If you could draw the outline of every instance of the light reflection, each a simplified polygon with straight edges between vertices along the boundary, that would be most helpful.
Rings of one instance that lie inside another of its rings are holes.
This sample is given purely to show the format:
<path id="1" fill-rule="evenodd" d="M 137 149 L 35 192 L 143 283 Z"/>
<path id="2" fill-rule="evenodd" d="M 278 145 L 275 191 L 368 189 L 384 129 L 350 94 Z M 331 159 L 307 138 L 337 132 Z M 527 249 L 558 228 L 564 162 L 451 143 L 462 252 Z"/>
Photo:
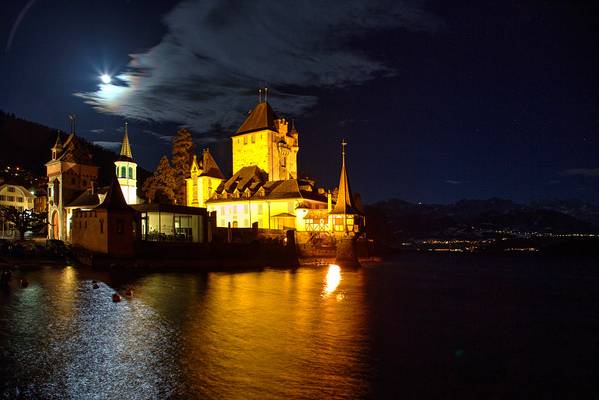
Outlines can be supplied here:
<path id="1" fill-rule="evenodd" d="M 334 264 L 329 264 L 329 266 L 326 277 L 325 284 L 323 291 L 323 295 L 324 297 L 328 296 L 335 291 L 340 283 L 341 279 L 341 269 L 338 265 Z"/>

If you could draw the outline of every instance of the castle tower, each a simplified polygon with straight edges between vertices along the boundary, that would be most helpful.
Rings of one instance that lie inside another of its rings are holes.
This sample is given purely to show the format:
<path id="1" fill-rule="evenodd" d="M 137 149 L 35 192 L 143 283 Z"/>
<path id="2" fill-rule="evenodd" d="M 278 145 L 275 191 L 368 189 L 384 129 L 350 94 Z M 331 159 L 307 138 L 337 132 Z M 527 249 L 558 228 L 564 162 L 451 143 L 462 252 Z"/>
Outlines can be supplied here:
<path id="1" fill-rule="evenodd" d="M 342 140 L 342 165 L 338 190 L 338 194 L 336 203 L 333 209 L 330 213 L 332 218 L 334 232 L 339 233 L 358 233 L 363 223 L 363 212 L 357 207 L 350 187 L 346 166 L 346 153 L 345 148 L 348 143 Z"/>
<path id="2" fill-rule="evenodd" d="M 71 120 L 71 132 L 65 141 L 61 141 L 60 132 L 51 150 L 51 160 L 46 163 L 48 182 L 48 239 L 70 240 L 71 215 L 65 207 L 96 181 L 98 176 L 98 167 L 92 164 L 91 154 L 85 144 L 80 142 L 75 134 L 74 116 L 70 116 Z"/>
<path id="3" fill-rule="evenodd" d="M 119 157 L 115 162 L 116 170 L 116 174 L 120 186 L 127 204 L 138 204 L 137 191 L 137 165 L 132 158 L 132 154 L 128 136 L 128 123 L 125 121 L 125 131 Z"/>
<path id="4" fill-rule="evenodd" d="M 283 118 L 278 118 L 268 102 L 261 100 L 258 104 L 249 114 L 244 122 L 232 137 L 233 174 L 246 166 L 257 166 L 268 174 L 268 180 L 272 181 L 292 179 L 297 179 L 297 154 L 299 150 L 299 134 L 293 127 L 290 131 L 288 122 Z"/>

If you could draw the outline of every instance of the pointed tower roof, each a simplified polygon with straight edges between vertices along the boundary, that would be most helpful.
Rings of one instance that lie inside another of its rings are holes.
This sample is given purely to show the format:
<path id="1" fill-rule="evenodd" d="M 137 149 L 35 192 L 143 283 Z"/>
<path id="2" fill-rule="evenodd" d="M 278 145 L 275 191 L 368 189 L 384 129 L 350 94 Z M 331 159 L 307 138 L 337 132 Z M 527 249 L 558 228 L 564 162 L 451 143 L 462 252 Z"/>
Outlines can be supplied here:
<path id="1" fill-rule="evenodd" d="M 101 209 L 112 210 L 133 210 L 127 203 L 122 192 L 118 179 L 114 173 L 112 179 L 112 180 L 103 202 L 95 208 Z"/>
<path id="2" fill-rule="evenodd" d="M 247 118 L 233 136 L 266 129 L 276 131 L 275 123 L 276 115 L 268 102 L 264 101 L 259 103 L 249 114 Z"/>
<path id="3" fill-rule="evenodd" d="M 125 122 L 124 130 L 125 130 L 124 136 L 121 147 L 120 153 L 119 160 L 130 161 L 132 161 L 132 154 L 130 145 L 128 137 L 128 124 L 129 123 Z"/>
<path id="4" fill-rule="evenodd" d="M 61 139 L 60 131 L 57 132 L 57 137 L 55 143 L 51 149 L 55 149 L 58 150 L 63 148 L 62 142 Z"/>
<path id="5" fill-rule="evenodd" d="M 331 213 L 332 214 L 355 214 L 362 215 L 362 214 L 355 205 L 348 178 L 345 163 L 345 146 L 348 144 L 344 141 L 342 141 L 343 150 L 342 153 L 342 166 L 339 184 L 337 201 Z"/>
<path id="6" fill-rule="evenodd" d="M 203 153 L 202 168 L 203 171 L 200 176 L 207 176 L 215 178 L 224 179 L 224 175 L 211 155 L 208 149 L 204 149 Z"/>
<path id="7" fill-rule="evenodd" d="M 197 161 L 197 157 L 194 153 L 191 165 L 191 169 L 190 169 L 192 177 L 194 175 L 199 175 L 200 170 L 201 170 Z"/>

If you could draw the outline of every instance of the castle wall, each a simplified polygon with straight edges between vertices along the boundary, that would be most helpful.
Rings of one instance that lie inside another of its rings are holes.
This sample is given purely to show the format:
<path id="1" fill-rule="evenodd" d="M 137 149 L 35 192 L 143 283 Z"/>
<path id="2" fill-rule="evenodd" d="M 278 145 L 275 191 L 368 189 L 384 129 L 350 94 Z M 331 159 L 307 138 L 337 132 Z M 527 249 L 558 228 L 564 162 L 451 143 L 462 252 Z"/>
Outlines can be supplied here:
<path id="1" fill-rule="evenodd" d="M 232 137 L 233 174 L 246 166 L 257 166 L 265 171 L 269 174 L 269 180 L 272 180 L 273 162 L 272 140 L 274 132 L 267 130 L 258 131 Z"/>

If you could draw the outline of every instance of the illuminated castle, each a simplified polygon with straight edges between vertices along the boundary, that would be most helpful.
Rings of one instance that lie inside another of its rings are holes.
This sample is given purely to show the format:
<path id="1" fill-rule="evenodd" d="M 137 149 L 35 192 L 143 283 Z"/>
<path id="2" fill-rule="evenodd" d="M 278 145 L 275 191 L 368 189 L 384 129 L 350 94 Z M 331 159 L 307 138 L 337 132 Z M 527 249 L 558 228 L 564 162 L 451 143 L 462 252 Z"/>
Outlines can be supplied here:
<path id="1" fill-rule="evenodd" d="M 318 231 L 323 232 L 346 231 L 351 224 L 351 230 L 359 230 L 363 225 L 363 214 L 355 203 L 349 187 L 344 159 L 338 197 L 341 201 L 334 208 L 331 193 L 316 187 L 314 180 L 298 179 L 297 156 L 299 149 L 299 134 L 295 127 L 290 128 L 287 120 L 278 117 L 266 101 L 260 101 L 232 137 L 232 152 L 233 176 L 226 179 L 208 151 L 204 150 L 200 163 L 195 156 L 187 183 L 187 206 L 207 208 L 209 212 L 216 211 L 216 222 L 218 227 L 227 227 L 277 229 L 294 229 L 298 231 Z M 339 225 L 343 220 L 343 230 Z M 346 214 L 352 218 L 345 218 Z"/>

